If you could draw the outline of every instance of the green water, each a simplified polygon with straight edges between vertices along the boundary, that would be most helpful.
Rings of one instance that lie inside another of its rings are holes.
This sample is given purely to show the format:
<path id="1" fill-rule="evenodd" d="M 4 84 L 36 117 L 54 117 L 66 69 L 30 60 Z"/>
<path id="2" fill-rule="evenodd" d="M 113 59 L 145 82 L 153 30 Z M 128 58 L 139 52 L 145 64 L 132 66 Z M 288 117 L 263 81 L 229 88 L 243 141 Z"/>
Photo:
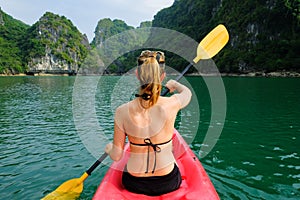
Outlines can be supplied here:
<path id="1" fill-rule="evenodd" d="M 224 126 L 223 130 L 214 147 L 201 161 L 209 175 L 221 199 L 300 199 L 300 85 L 300 79 L 294 78 L 223 78 L 227 98 L 225 104 L 227 110 L 225 121 L 214 124 L 210 124 L 212 102 L 205 83 L 201 77 L 186 77 L 195 92 L 193 98 L 198 100 L 199 112 L 193 108 L 177 117 L 182 119 L 176 124 L 187 137 L 194 134 L 196 121 L 197 134 L 190 146 L 198 156 L 207 131 L 213 126 Z M 78 177 L 94 163 L 96 159 L 87 149 L 79 132 L 80 127 L 74 122 L 74 109 L 80 109 L 77 105 L 73 106 L 74 85 L 75 77 L 0 77 L 0 148 L 1 152 L 0 161 L 0 199 L 39 199 L 54 189 L 66 180 Z M 96 88 L 95 109 L 99 123 L 108 137 L 112 137 L 112 111 L 105 106 L 108 101 L 111 105 L 111 91 L 119 77 L 104 77 L 103 81 L 107 83 Z M 107 169 L 107 165 L 100 165 L 84 183 L 85 187 L 80 199 L 91 199 Z M 102 152 L 104 145 L 99 143 L 98 151 Z M 189 116 L 198 116 L 199 119 L 190 120 Z M 92 79 L 96 77 L 85 77 L 85 79 Z M 84 91 L 79 95 L 87 95 Z"/>

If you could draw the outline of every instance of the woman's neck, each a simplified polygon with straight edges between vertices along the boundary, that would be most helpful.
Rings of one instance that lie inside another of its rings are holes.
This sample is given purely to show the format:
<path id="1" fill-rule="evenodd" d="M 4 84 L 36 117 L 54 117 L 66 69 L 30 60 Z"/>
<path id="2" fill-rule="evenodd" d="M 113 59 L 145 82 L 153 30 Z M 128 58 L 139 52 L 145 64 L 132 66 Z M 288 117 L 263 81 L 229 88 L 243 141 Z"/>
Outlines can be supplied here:
<path id="1" fill-rule="evenodd" d="M 151 103 L 147 100 L 143 100 L 142 98 L 138 98 L 138 102 L 137 100 L 140 109 L 143 110 L 148 110 L 150 108 L 149 103 Z"/>

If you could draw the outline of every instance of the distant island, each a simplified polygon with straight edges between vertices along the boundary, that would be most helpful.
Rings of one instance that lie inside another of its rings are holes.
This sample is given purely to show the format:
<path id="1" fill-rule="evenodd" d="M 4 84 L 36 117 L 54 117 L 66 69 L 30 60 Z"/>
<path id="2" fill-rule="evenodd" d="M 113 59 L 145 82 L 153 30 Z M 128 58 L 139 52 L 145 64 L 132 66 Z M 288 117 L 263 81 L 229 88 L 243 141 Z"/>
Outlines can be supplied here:
<path id="1" fill-rule="evenodd" d="M 279 76 L 300 77 L 300 56 L 300 8 L 297 0 L 252 1 L 248 0 L 237 3 L 233 0 L 175 0 L 172 6 L 159 11 L 151 22 L 142 22 L 138 28 L 128 26 L 123 20 L 100 19 L 95 30 L 95 36 L 91 42 L 73 24 L 71 20 L 57 14 L 46 12 L 37 22 L 30 26 L 10 16 L 0 9 L 0 75 L 75 75 L 80 71 L 87 75 L 96 73 L 115 74 L 122 74 L 127 72 L 131 66 L 135 66 L 135 59 L 138 54 L 134 52 L 123 55 L 113 62 L 108 68 L 104 68 L 103 63 L 97 56 L 95 48 L 108 38 L 119 33 L 144 27 L 160 27 L 178 31 L 194 39 L 199 41 L 213 28 L 218 24 L 224 24 L 228 29 L 230 36 L 229 44 L 213 59 L 220 70 L 221 75 L 234 76 Z M 180 71 L 181 67 L 186 65 L 187 61 L 175 55 L 167 53 L 168 65 Z M 82 62 L 93 61 L 92 67 L 84 68 Z M 190 75 L 200 75 L 193 71 L 189 71 Z M 136 40 L 140 36 L 133 36 Z"/>

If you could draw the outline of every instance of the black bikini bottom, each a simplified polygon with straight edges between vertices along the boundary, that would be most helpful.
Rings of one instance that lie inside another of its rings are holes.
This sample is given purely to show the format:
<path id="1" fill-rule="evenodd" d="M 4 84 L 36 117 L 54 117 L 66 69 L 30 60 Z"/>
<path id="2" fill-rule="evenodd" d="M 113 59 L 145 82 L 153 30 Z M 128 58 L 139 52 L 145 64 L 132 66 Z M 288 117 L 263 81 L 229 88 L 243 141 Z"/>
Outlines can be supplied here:
<path id="1" fill-rule="evenodd" d="M 182 181 L 181 176 L 179 169 L 175 163 L 173 169 L 169 174 L 161 176 L 142 177 L 138 177 L 134 176 L 127 172 L 127 168 L 125 166 L 125 169 L 123 173 L 122 180 L 123 186 L 129 191 L 134 193 L 143 194 L 150 196 L 157 196 L 177 190 L 180 186 Z"/>

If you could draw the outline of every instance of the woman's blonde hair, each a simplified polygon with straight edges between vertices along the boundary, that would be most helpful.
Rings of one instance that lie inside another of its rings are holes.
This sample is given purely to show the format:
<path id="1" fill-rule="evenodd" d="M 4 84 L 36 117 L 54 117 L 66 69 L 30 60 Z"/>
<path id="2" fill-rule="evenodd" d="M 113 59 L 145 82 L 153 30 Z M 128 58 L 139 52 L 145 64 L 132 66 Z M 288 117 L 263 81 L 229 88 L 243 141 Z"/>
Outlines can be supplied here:
<path id="1" fill-rule="evenodd" d="M 142 52 L 138 59 L 137 75 L 140 82 L 140 90 L 138 95 L 135 96 L 140 97 L 145 100 L 149 101 L 147 108 L 149 108 L 155 104 L 159 98 L 162 86 L 161 85 L 161 76 L 163 72 L 164 74 L 164 68 L 165 58 L 163 52 L 154 51 L 151 51 L 147 50 Z"/>

